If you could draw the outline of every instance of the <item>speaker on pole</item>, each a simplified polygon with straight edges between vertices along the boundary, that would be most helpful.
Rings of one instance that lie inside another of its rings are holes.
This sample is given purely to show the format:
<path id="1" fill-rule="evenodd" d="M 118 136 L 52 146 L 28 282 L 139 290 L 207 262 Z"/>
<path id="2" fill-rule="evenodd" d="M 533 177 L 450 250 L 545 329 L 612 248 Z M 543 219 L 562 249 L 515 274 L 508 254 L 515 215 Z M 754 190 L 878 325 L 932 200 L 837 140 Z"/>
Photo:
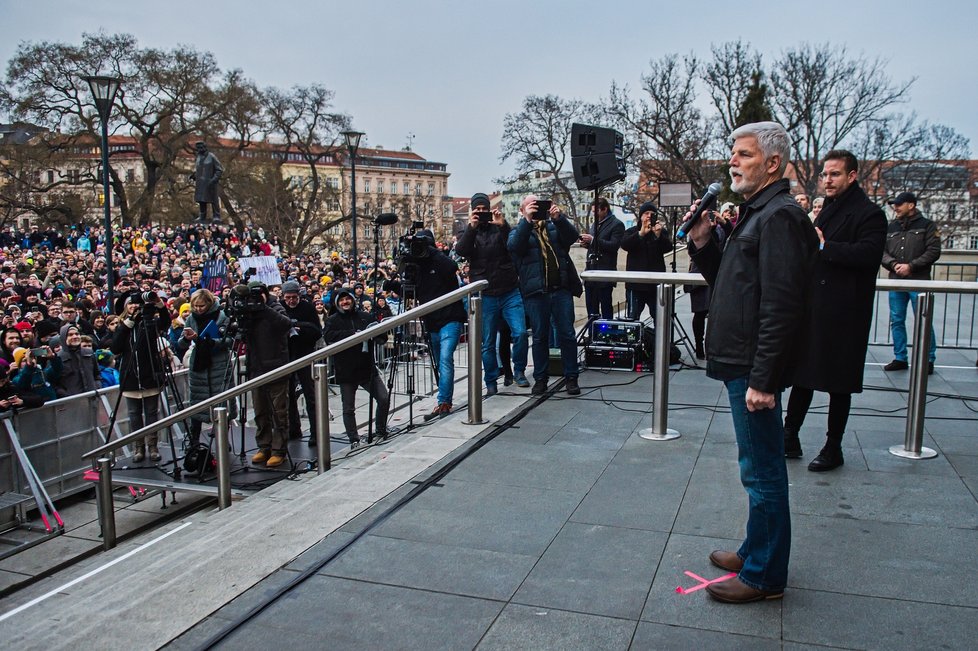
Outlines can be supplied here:
<path id="1" fill-rule="evenodd" d="M 623 137 L 621 133 L 610 128 L 574 123 L 571 132 L 571 148 L 572 164 L 577 188 L 582 191 L 595 190 L 623 179 L 626 175 Z"/>

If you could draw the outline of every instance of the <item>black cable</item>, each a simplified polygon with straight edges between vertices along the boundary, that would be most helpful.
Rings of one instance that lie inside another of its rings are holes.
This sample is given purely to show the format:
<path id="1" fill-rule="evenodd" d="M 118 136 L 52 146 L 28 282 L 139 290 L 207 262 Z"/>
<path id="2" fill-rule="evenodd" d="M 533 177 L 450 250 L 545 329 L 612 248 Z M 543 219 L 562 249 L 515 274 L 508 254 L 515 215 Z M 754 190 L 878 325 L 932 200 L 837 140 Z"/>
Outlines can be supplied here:
<path id="1" fill-rule="evenodd" d="M 462 462 L 489 442 L 524 418 L 527 414 L 558 390 L 564 383 L 556 382 L 546 394 L 529 402 L 506 420 L 498 424 L 488 433 L 476 441 L 466 450 L 443 466 L 413 488 L 407 494 L 385 510 L 349 540 L 324 559 L 299 574 L 260 603 L 254 606 L 207 639 L 197 648 L 203 651 L 211 649 L 228 637 L 233 632 L 262 612 L 289 592 L 322 569 L 364 536 L 381 524 L 432 486 L 438 483 Z"/>

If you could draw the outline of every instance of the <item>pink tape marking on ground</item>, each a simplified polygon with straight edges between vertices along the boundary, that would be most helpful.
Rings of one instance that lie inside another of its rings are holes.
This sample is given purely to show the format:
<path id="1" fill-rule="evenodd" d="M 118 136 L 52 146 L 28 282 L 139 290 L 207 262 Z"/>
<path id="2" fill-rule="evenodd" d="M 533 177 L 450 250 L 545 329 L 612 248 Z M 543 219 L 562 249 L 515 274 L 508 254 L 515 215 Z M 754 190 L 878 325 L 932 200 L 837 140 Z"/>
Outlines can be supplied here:
<path id="1" fill-rule="evenodd" d="M 686 595 L 706 587 L 711 584 L 725 581 L 737 576 L 737 573 L 732 572 L 717 578 L 710 580 L 701 577 L 690 571 L 686 571 L 683 573 L 699 582 L 699 585 L 687 589 L 680 586 L 677 587 L 675 591 L 679 594 Z"/>

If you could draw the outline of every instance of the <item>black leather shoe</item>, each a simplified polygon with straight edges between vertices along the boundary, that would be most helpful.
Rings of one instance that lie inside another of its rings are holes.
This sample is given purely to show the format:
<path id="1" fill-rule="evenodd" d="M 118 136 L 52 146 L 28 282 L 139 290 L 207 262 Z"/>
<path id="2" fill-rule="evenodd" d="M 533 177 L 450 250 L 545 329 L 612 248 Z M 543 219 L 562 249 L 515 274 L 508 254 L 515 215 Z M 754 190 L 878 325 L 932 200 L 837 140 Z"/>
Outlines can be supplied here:
<path id="1" fill-rule="evenodd" d="M 820 472 L 829 471 L 844 465 L 844 458 L 840 447 L 825 445 L 816 458 L 812 460 L 808 466 L 808 470 L 814 472 Z"/>
<path id="2" fill-rule="evenodd" d="M 532 395 L 542 395 L 546 392 L 547 388 L 547 380 L 537 380 L 534 384 L 531 390 Z"/>
<path id="3" fill-rule="evenodd" d="M 777 599 L 783 597 L 783 590 L 759 590 L 746 585 L 737 576 L 729 580 L 707 585 L 706 589 L 713 598 L 724 603 L 741 604 L 770 599 Z"/>
<path id="4" fill-rule="evenodd" d="M 785 458 L 794 459 L 803 457 L 803 452 L 800 444 L 800 440 L 797 431 L 789 428 L 785 428 L 784 442 L 785 452 Z"/>
<path id="5" fill-rule="evenodd" d="M 893 371 L 906 370 L 910 367 L 906 361 L 898 360 L 894 359 L 883 367 L 883 371 Z"/>
<path id="6" fill-rule="evenodd" d="M 565 387 L 568 394 L 571 395 L 580 395 L 581 391 L 576 376 L 567 378 Z"/>
<path id="7" fill-rule="evenodd" d="M 735 552 L 720 550 L 716 550 L 710 553 L 709 558 L 710 562 L 715 566 L 729 572 L 740 572 L 743 567 L 743 561 Z"/>

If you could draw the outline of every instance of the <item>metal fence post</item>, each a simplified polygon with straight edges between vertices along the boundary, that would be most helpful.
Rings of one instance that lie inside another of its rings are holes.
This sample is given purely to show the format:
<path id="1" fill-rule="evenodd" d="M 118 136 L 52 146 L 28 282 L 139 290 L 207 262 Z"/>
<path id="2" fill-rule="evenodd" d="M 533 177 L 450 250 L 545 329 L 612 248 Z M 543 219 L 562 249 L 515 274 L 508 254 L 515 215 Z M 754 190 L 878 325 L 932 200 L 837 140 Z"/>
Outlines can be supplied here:
<path id="1" fill-rule="evenodd" d="M 316 407 L 314 416 L 316 420 L 317 463 L 317 473 L 321 474 L 331 468 L 331 439 L 329 419 L 328 365 L 324 362 L 314 364 L 313 370 L 314 384 L 314 391 L 316 398 Z"/>
<path id="2" fill-rule="evenodd" d="M 663 284 L 658 287 L 655 332 L 655 355 L 653 381 L 653 427 L 640 430 L 639 436 L 647 440 L 666 441 L 680 438 L 680 433 L 676 430 L 668 428 L 668 401 L 669 367 L 672 323 L 675 289 L 672 284 Z"/>
<path id="3" fill-rule="evenodd" d="M 97 460 L 99 468 L 99 481 L 97 485 L 97 496 L 98 512 L 103 541 L 103 548 L 106 552 L 116 546 L 116 531 L 114 513 L 114 504 L 112 494 L 112 483 L 111 458 L 102 457 Z"/>
<path id="4" fill-rule="evenodd" d="M 230 462 L 229 449 L 229 430 L 228 411 L 226 407 L 215 407 L 212 412 L 216 433 L 218 489 L 218 504 L 220 511 L 231 506 Z"/>
<path id="5" fill-rule="evenodd" d="M 482 416 L 482 361 L 481 357 L 482 341 L 482 316 L 481 295 L 469 295 L 469 313 L 467 335 L 468 357 L 468 420 L 463 422 L 469 425 L 477 425 L 486 423 Z"/>
<path id="6" fill-rule="evenodd" d="M 910 378 L 905 436 L 904 444 L 890 447 L 889 452 L 896 456 L 912 459 L 926 459 L 936 457 L 937 451 L 922 446 L 925 415 L 928 374 L 930 337 L 933 315 L 934 295 L 929 292 L 920 292 L 917 297 L 914 334 L 913 353 Z"/>

